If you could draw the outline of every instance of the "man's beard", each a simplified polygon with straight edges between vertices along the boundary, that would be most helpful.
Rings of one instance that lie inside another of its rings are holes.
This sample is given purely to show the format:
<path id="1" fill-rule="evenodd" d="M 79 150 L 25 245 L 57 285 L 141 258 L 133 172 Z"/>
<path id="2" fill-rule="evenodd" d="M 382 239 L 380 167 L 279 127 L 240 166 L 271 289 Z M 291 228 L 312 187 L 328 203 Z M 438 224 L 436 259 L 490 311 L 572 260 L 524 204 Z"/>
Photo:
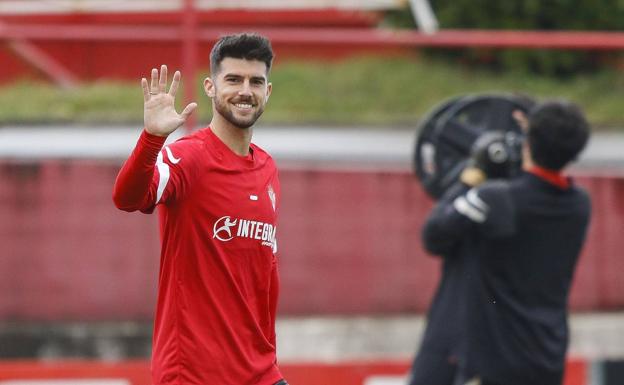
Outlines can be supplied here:
<path id="1" fill-rule="evenodd" d="M 230 104 L 226 102 L 221 98 L 215 97 L 214 99 L 216 111 L 222 116 L 230 123 L 234 126 L 242 129 L 246 129 L 254 125 L 256 121 L 262 114 L 264 110 L 264 105 L 258 104 L 258 108 L 256 112 L 252 115 L 241 119 L 236 117 L 233 112 L 233 108 Z M 241 100 L 240 103 L 252 103 L 252 100 Z"/>

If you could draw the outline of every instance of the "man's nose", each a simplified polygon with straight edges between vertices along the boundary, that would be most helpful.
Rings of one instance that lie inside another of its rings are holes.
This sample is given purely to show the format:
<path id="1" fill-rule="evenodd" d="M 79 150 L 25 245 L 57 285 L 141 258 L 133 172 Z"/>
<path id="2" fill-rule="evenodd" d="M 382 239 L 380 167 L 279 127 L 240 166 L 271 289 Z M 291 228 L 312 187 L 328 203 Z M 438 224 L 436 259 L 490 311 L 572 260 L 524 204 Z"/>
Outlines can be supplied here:
<path id="1" fill-rule="evenodd" d="M 248 80 L 246 80 L 242 83 L 242 87 L 239 89 L 238 94 L 242 96 L 250 96 L 252 95 L 250 83 Z"/>

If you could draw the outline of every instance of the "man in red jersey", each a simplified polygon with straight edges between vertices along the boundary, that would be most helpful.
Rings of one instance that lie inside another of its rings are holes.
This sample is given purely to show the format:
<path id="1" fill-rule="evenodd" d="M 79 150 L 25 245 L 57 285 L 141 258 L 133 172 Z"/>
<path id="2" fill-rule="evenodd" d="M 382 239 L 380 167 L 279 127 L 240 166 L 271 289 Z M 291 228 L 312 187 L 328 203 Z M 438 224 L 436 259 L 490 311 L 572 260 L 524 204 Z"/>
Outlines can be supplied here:
<path id="1" fill-rule="evenodd" d="M 158 204 L 162 242 L 158 295 L 153 341 L 152 376 L 154 385 L 263 385 L 286 384 L 276 364 L 275 317 L 279 285 L 276 256 L 276 225 L 280 199 L 280 188 L 276 166 L 270 155 L 252 143 L 252 126 L 263 112 L 273 86 L 267 80 L 274 55 L 270 43 L 265 37 L 254 34 L 241 34 L 222 37 L 211 51 L 211 77 L 204 80 L 205 93 L 212 99 L 213 117 L 210 125 L 163 148 L 166 137 L 181 126 L 198 105 L 191 103 L 178 115 L 173 103 L 180 80 L 177 70 L 167 93 L 167 66 L 152 70 L 150 83 L 143 77 L 144 111 L 144 129 L 134 150 L 118 174 L 113 193 L 114 204 L 122 210 L 151 213 Z"/>

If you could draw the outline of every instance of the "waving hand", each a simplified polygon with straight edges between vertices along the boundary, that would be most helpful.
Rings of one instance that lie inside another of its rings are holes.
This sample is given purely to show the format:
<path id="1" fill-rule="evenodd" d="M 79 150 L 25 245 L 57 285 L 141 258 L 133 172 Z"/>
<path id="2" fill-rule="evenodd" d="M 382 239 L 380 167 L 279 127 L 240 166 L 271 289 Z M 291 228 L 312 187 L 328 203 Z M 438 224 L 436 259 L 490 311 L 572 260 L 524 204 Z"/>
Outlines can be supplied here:
<path id="1" fill-rule="evenodd" d="M 160 72 L 155 68 L 151 70 L 151 82 L 148 86 L 147 78 L 142 78 L 141 82 L 144 96 L 144 129 L 151 134 L 161 136 L 167 136 L 183 124 L 198 105 L 194 102 L 187 105 L 179 115 L 175 109 L 175 97 L 180 81 L 181 75 L 179 71 L 174 72 L 173 80 L 168 92 L 166 92 L 167 80 L 167 65 L 161 65 Z"/>

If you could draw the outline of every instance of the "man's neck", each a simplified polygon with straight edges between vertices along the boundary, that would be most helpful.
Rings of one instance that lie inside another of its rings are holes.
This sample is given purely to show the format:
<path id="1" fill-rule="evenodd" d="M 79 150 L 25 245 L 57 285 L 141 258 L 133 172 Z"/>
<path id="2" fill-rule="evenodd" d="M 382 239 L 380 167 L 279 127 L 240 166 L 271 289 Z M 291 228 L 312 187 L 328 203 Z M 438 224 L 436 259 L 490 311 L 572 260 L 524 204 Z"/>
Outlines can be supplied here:
<path id="1" fill-rule="evenodd" d="M 245 156 L 249 155 L 249 150 L 252 137 L 253 127 L 250 127 L 246 129 L 242 129 L 233 125 L 218 114 L 214 114 L 210 126 L 215 135 L 229 148 L 236 154 L 241 156 Z"/>

